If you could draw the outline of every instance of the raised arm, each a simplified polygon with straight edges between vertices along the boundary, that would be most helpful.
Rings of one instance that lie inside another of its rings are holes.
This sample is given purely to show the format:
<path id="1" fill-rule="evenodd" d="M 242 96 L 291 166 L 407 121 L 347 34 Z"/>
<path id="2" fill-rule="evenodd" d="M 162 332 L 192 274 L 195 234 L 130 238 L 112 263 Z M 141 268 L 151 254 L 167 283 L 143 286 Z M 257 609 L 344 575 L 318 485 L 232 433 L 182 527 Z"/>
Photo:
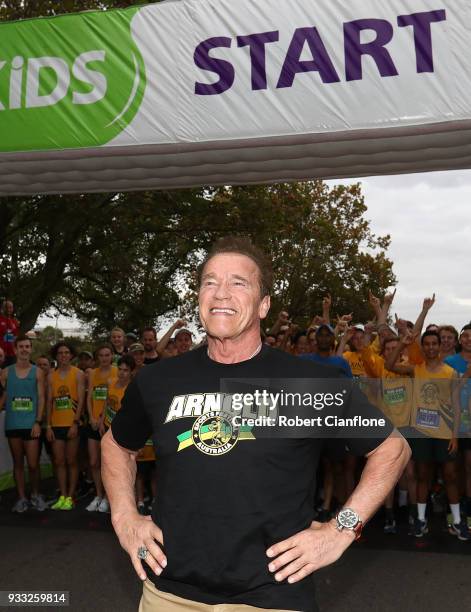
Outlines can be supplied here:
<path id="1" fill-rule="evenodd" d="M 167 331 L 161 339 L 157 344 L 156 351 L 159 356 L 164 352 L 173 334 L 176 330 L 181 328 L 185 326 L 186 322 L 182 319 L 178 319 Z"/>
<path id="2" fill-rule="evenodd" d="M 381 312 L 378 318 L 378 326 L 381 324 L 387 324 L 387 319 L 390 309 L 395 297 L 396 293 L 396 288 L 394 291 L 385 295 L 381 309 Z"/>
<path id="3" fill-rule="evenodd" d="M 332 299 L 330 293 L 323 298 L 322 305 L 322 316 L 325 323 L 330 325 L 330 312 L 332 304 Z"/>
<path id="4" fill-rule="evenodd" d="M 380 299 L 376 296 L 369 290 L 368 300 L 373 311 L 374 311 L 377 323 L 378 326 L 386 321 L 386 317 L 384 317 L 383 312 L 381 305 Z"/>
<path id="5" fill-rule="evenodd" d="M 407 376 L 414 377 L 414 367 L 409 365 L 400 365 L 396 362 L 398 362 L 401 351 L 406 347 L 410 346 L 414 341 L 414 337 L 410 331 L 403 336 L 398 344 L 389 357 L 385 361 L 385 366 L 387 370 L 391 371 L 403 376 Z"/>
<path id="6" fill-rule="evenodd" d="M 345 353 L 346 347 L 346 346 L 353 336 L 355 332 L 355 328 L 351 327 L 348 327 L 345 332 L 344 332 L 340 338 L 340 341 L 337 348 L 336 353 L 337 356 L 341 356 Z"/>
<path id="7" fill-rule="evenodd" d="M 421 311 L 414 325 L 412 332 L 416 338 L 421 335 L 423 326 L 427 315 L 429 311 L 435 303 L 435 292 L 431 298 L 425 298 L 423 302 L 423 306 Z"/>
<path id="8" fill-rule="evenodd" d="M 276 336 L 281 330 L 282 326 L 289 325 L 289 315 L 287 311 L 282 310 L 278 315 L 277 319 L 271 329 L 267 333 L 267 335 L 271 335 Z"/>

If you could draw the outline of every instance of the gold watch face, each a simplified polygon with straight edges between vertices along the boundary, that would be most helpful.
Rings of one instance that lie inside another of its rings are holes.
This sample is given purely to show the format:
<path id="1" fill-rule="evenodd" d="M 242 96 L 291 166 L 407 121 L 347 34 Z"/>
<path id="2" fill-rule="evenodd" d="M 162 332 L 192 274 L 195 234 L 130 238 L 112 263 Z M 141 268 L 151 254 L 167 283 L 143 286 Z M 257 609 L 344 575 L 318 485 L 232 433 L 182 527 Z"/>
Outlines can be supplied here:
<path id="1" fill-rule="evenodd" d="M 354 529 L 358 523 L 360 519 L 357 513 L 351 509 L 345 508 L 340 511 L 337 516 L 337 520 L 339 525 L 344 528 L 349 529 Z"/>

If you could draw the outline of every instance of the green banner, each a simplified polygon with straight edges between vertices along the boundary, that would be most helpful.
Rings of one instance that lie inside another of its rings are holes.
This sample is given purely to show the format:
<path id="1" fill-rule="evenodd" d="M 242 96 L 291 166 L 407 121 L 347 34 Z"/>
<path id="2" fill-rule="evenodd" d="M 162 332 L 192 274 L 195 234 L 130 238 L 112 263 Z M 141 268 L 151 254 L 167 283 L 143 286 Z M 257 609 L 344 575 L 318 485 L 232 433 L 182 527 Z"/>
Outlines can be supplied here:
<path id="1" fill-rule="evenodd" d="M 1 149 L 6 152 L 101 146 L 117 136 L 134 117 L 141 103 L 146 83 L 144 62 L 131 34 L 130 22 L 139 8 L 134 8 L 109 12 L 93 12 L 0 24 L 0 119 Z"/>

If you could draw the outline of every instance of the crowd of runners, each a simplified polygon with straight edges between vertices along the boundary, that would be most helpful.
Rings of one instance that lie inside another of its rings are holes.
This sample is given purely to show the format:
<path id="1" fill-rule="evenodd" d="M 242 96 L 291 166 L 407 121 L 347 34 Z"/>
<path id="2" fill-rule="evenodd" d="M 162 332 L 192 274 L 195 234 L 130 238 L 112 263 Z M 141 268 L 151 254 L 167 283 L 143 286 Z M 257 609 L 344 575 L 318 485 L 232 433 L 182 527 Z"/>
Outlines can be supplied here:
<path id="1" fill-rule="evenodd" d="M 263 341 L 274 348 L 307 359 L 342 368 L 347 376 L 355 379 L 372 402 L 378 406 L 409 441 L 413 455 L 395 491 L 391 491 L 385 503 L 384 533 L 395 534 L 398 508 L 407 509 L 409 533 L 419 538 L 428 532 L 427 503 L 435 502 L 440 489 L 445 495 L 448 532 L 463 541 L 471 540 L 471 323 L 465 324 L 460 331 L 451 325 L 425 324 L 428 313 L 433 308 L 435 297 L 425 299 L 415 322 L 396 317 L 391 324 L 391 307 L 395 293 L 387 294 L 382 301 L 370 292 L 371 321 L 355 323 L 350 314 L 332 318 L 332 297 L 324 297 L 322 314 L 316 315 L 306 330 L 299 328 L 283 310 L 272 327 L 261 333 Z M 88 493 L 93 497 L 85 509 L 90 512 L 110 512 L 100 473 L 100 441 L 120 407 L 127 386 L 139 370 L 163 359 L 172 358 L 195 348 L 194 336 L 183 320 L 176 321 L 159 339 L 154 327 L 146 327 L 139 334 L 116 327 L 110 331 L 108 342 L 100 343 L 93 352 L 81 351 L 77 355 L 71 343 L 59 341 L 47 355 L 41 355 L 32 363 L 33 340 L 21 334 L 11 301 L 4 301 L 0 318 L 0 406 L 5 412 L 5 431 L 12 457 L 18 499 L 11 510 L 21 513 L 29 509 L 73 511 L 78 497 Z M 317 521 L 328 521 L 354 490 L 362 462 L 338 444 L 326 444 L 319 476 Z M 159 489 L 155 474 L 156 453 L 150 439 L 137 455 L 136 502 L 139 513 L 148 514 Z M 41 493 L 39 461 L 43 447 L 50 456 L 58 489 L 57 499 L 48 505 Z M 26 495 L 25 460 L 28 468 L 30 495 Z M 198 345 L 206 341 L 198 338 Z"/>

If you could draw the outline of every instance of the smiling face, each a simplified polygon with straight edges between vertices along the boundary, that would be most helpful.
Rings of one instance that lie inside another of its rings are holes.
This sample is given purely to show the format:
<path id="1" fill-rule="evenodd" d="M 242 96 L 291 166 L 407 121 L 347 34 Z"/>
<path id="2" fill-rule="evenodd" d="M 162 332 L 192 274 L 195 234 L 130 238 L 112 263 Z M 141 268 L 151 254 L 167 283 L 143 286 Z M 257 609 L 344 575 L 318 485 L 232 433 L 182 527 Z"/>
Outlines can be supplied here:
<path id="1" fill-rule="evenodd" d="M 432 336 L 427 336 L 423 338 L 422 343 L 422 348 L 424 356 L 428 360 L 434 360 L 438 358 L 440 353 L 440 341 L 438 337 L 431 335 Z"/>
<path id="2" fill-rule="evenodd" d="M 208 261 L 203 271 L 199 295 L 199 310 L 201 322 L 209 337 L 224 340 L 242 340 L 260 333 L 260 320 L 266 318 L 270 305 L 270 297 L 266 296 L 262 298 L 260 288 L 260 273 L 258 267 L 252 259 L 244 255 L 233 253 L 217 254 Z"/>
<path id="3" fill-rule="evenodd" d="M 98 351 L 97 355 L 97 359 L 99 367 L 103 368 L 107 368 L 111 366 L 113 357 L 113 355 L 110 349 L 109 348 L 103 347 Z"/>
<path id="4" fill-rule="evenodd" d="M 365 335 L 363 331 L 359 329 L 355 329 L 355 331 L 350 341 L 350 344 L 353 349 L 358 352 L 362 350 L 364 345 L 364 337 Z"/>
<path id="5" fill-rule="evenodd" d="M 70 349 L 65 346 L 60 346 L 56 354 L 56 358 L 59 366 L 68 366 L 72 358 L 72 355 Z"/>
<path id="6" fill-rule="evenodd" d="M 466 354 L 471 353 L 471 330 L 466 330 L 461 333 L 460 340 L 461 345 L 463 350 L 463 352 L 468 353 Z"/>
<path id="7" fill-rule="evenodd" d="M 127 364 L 123 363 L 118 367 L 118 381 L 121 386 L 125 386 L 130 383 L 132 373 L 131 369 Z"/>
<path id="8" fill-rule="evenodd" d="M 446 354 L 455 352 L 457 341 L 456 337 L 455 337 L 454 333 L 448 330 L 444 330 L 440 330 L 441 347 L 442 353 Z"/>
<path id="9" fill-rule="evenodd" d="M 145 355 L 144 351 L 137 350 L 139 351 L 133 351 L 131 354 L 134 359 L 136 364 L 136 368 L 141 368 L 144 364 Z"/>
<path id="10" fill-rule="evenodd" d="M 7 317 L 12 317 L 14 312 L 14 307 L 13 302 L 12 302 L 8 300 L 4 302 L 4 312 Z"/>
<path id="11" fill-rule="evenodd" d="M 335 342 L 334 341 L 334 335 L 329 330 L 325 328 L 321 328 L 317 333 L 316 337 L 317 343 L 317 349 L 321 352 L 326 352 L 331 351 L 334 347 Z"/>
<path id="12" fill-rule="evenodd" d="M 157 342 L 156 339 L 154 332 L 150 331 L 151 330 L 147 330 L 143 332 L 142 337 L 142 343 L 146 352 L 151 353 L 155 350 Z"/>
<path id="13" fill-rule="evenodd" d="M 51 367 L 49 360 L 45 357 L 39 357 L 36 361 L 36 366 L 42 370 L 46 375 L 50 373 Z"/>
<path id="14" fill-rule="evenodd" d="M 18 360 L 23 361 L 29 361 L 32 351 L 32 342 L 28 339 L 24 339 L 26 340 L 21 340 L 17 342 L 15 349 L 15 353 Z"/>
<path id="15" fill-rule="evenodd" d="M 111 333 L 111 342 L 115 349 L 121 350 L 124 346 L 124 334 L 122 331 L 118 330 L 113 330 Z"/>

